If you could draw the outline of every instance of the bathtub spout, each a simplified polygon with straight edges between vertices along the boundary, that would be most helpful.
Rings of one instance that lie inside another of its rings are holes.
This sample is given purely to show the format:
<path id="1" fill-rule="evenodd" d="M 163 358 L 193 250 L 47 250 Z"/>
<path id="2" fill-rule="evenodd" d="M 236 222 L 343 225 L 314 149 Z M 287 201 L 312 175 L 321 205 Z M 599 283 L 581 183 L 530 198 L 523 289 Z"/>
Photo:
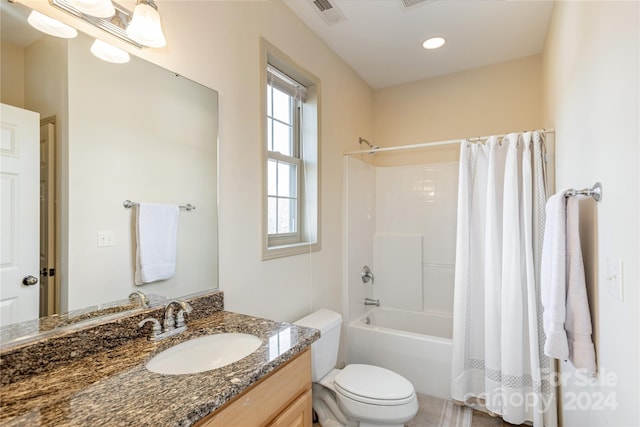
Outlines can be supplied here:
<path id="1" fill-rule="evenodd" d="M 364 303 L 365 306 L 375 306 L 379 307 L 380 305 L 379 299 L 377 299 L 365 298 Z"/>

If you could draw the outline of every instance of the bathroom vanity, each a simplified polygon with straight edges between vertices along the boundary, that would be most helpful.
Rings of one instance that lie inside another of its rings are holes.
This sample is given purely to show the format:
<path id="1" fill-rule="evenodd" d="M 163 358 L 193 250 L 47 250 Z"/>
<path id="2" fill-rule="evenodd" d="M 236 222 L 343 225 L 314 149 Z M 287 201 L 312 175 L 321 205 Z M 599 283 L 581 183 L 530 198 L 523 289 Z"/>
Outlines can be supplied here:
<path id="1" fill-rule="evenodd" d="M 311 350 L 308 349 L 248 390 L 243 394 L 196 424 L 199 427 L 252 426 L 265 425 L 269 426 L 310 427 L 312 418 L 311 409 Z"/>
<path id="2" fill-rule="evenodd" d="M 309 426 L 311 421 L 311 388 L 310 345 L 319 338 L 320 332 L 315 329 L 224 311 L 222 291 L 188 300 L 194 311 L 187 319 L 188 330 L 157 342 L 149 342 L 149 328 L 138 328 L 138 322 L 149 317 L 161 318 L 164 309 L 157 308 L 130 315 L 0 350 L 0 426 L 58 426 L 81 425 L 102 426 L 125 425 L 148 426 L 219 426 L 240 425 Z M 213 370 L 184 375 L 164 375 L 149 371 L 144 365 L 155 355 L 182 342 L 206 335 L 231 332 L 255 335 L 263 341 L 257 350 L 241 360 Z"/>

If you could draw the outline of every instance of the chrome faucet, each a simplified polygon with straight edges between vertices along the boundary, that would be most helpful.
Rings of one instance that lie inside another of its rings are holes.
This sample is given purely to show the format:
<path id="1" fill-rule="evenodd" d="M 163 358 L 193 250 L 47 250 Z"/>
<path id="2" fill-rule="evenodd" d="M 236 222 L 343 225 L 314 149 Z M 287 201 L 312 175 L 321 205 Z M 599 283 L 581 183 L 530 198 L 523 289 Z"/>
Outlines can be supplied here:
<path id="1" fill-rule="evenodd" d="M 134 291 L 129 295 L 129 299 L 132 303 L 136 301 L 137 300 L 139 300 L 142 308 L 148 308 L 149 306 L 149 300 L 148 298 L 143 292 L 139 291 Z"/>
<path id="2" fill-rule="evenodd" d="M 141 321 L 137 326 L 142 327 L 148 322 L 152 322 L 153 325 L 149 341 L 158 341 L 182 332 L 187 329 L 186 322 L 184 316 L 185 313 L 190 314 L 193 309 L 186 301 L 172 300 L 165 306 L 163 328 L 158 320 L 154 318 L 147 318 Z M 178 311 L 174 314 L 174 306 L 178 306 Z"/>
<path id="3" fill-rule="evenodd" d="M 380 305 L 379 299 L 365 298 L 364 301 L 364 305 L 367 306 L 375 306 L 379 307 Z"/>

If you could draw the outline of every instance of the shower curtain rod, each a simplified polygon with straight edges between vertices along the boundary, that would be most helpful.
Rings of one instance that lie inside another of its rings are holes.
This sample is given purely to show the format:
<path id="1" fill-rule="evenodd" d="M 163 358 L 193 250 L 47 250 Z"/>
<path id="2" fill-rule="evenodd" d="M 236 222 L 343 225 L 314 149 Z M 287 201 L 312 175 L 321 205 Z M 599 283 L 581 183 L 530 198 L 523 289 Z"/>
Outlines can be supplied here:
<path id="1" fill-rule="evenodd" d="M 366 153 L 369 154 L 373 154 L 378 152 L 402 150 L 409 149 L 431 147 L 446 145 L 457 144 L 463 141 L 476 142 L 488 139 L 492 136 L 502 138 L 509 134 L 503 134 L 499 135 L 494 135 L 477 137 L 465 138 L 451 140 L 432 142 L 414 144 L 389 147 L 375 148 L 354 151 L 344 152 L 343 155 L 362 154 Z M 555 129 L 543 129 L 537 131 L 546 134 L 551 133 L 555 133 Z"/>

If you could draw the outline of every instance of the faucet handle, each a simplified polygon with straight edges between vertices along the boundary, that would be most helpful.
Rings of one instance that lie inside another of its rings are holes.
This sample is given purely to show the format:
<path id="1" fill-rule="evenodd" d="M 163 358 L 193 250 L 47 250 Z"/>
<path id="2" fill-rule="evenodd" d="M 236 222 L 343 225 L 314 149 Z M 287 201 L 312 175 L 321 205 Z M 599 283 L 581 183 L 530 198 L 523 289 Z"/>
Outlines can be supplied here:
<path id="1" fill-rule="evenodd" d="M 149 300 L 148 298 L 143 292 L 139 291 L 133 291 L 129 296 L 129 300 L 133 302 L 137 299 L 139 300 L 142 308 L 148 308 L 149 306 Z"/>
<path id="2" fill-rule="evenodd" d="M 182 309 L 182 311 L 184 311 L 188 314 L 192 313 L 193 309 L 191 305 L 185 301 L 180 301 Z"/>
<path id="3" fill-rule="evenodd" d="M 139 328 L 141 328 L 148 322 L 152 322 L 153 325 L 152 328 L 150 339 L 153 340 L 157 338 L 162 332 L 162 328 L 159 321 L 157 319 L 153 318 L 147 318 L 143 320 L 138 324 Z"/>
<path id="4" fill-rule="evenodd" d="M 362 269 L 361 274 L 362 282 L 364 283 L 368 283 L 370 279 L 373 286 L 374 282 L 374 276 L 370 268 L 366 265 L 364 265 Z"/>
<path id="5" fill-rule="evenodd" d="M 181 327 L 186 326 L 186 322 L 184 316 L 185 313 L 190 314 L 193 310 L 192 306 L 186 302 L 185 301 L 181 301 L 181 306 L 182 308 L 177 312 L 176 317 L 176 327 Z"/>

